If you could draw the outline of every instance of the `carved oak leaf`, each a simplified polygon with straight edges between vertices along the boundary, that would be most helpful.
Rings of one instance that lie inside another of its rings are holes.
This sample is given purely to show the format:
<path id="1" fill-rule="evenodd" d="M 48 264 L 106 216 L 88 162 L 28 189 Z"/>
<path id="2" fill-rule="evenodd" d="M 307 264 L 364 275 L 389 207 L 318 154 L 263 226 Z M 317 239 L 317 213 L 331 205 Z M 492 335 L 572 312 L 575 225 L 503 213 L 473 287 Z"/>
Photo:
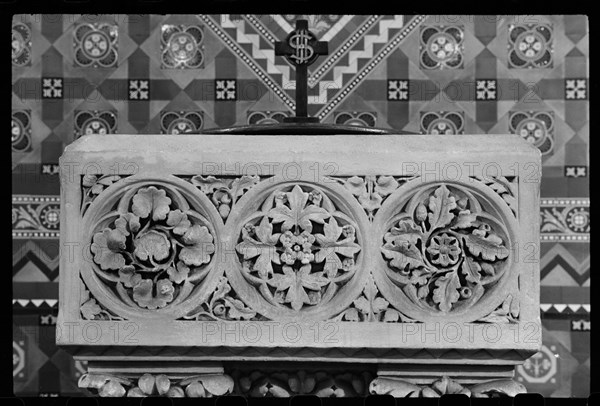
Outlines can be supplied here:
<path id="1" fill-rule="evenodd" d="M 167 269 L 167 274 L 169 275 L 169 279 L 174 283 L 179 284 L 186 280 L 190 272 L 190 268 L 183 263 L 182 261 L 178 261 L 176 266 L 172 266 Z"/>
<path id="2" fill-rule="evenodd" d="M 200 188 L 200 190 L 206 194 L 210 194 L 217 190 L 225 188 L 228 189 L 228 182 L 223 180 L 217 179 L 216 177 L 212 176 L 203 177 L 203 176 L 198 175 L 191 178 L 191 183 L 196 186 Z"/>
<path id="3" fill-rule="evenodd" d="M 465 276 L 466 281 L 473 283 L 479 283 L 481 280 L 481 276 L 480 272 L 482 269 L 479 263 L 469 257 L 466 257 L 461 266 L 462 272 Z"/>
<path id="4" fill-rule="evenodd" d="M 191 223 L 188 218 L 187 214 L 178 209 L 170 211 L 167 218 L 167 223 L 169 226 L 173 226 L 173 233 L 180 235 L 184 235 L 187 230 L 191 227 Z"/>
<path id="5" fill-rule="evenodd" d="M 194 225 L 186 231 L 182 238 L 183 242 L 188 245 L 193 245 L 190 247 L 186 247 L 182 248 L 179 254 L 179 259 L 189 266 L 192 265 L 199 266 L 210 261 L 210 254 L 215 253 L 215 246 L 213 243 L 213 237 L 209 232 L 207 227 L 198 225 Z"/>
<path id="6" fill-rule="evenodd" d="M 119 281 L 126 287 L 130 288 L 134 287 L 137 283 L 141 281 L 142 279 L 141 275 L 137 274 L 134 267 L 130 265 L 127 265 L 120 269 L 119 270 Z"/>
<path id="7" fill-rule="evenodd" d="M 421 252 L 415 244 L 418 240 L 422 238 L 422 234 L 419 228 L 410 220 L 403 219 L 398 222 L 398 227 L 393 227 L 391 231 L 385 234 L 384 239 L 386 242 L 382 248 L 382 252 L 386 258 L 391 259 L 390 265 L 403 271 L 407 266 L 411 269 L 421 266 L 425 266 Z"/>
<path id="8" fill-rule="evenodd" d="M 94 256 L 94 261 L 104 270 L 117 270 L 125 265 L 125 258 L 118 252 L 126 249 L 126 235 L 119 229 L 104 228 L 101 232 L 95 234 L 90 248 Z"/>
<path id="9" fill-rule="evenodd" d="M 153 230 L 151 230 L 136 238 L 133 243 L 135 248 L 134 255 L 142 261 L 154 261 L 152 260 L 161 261 L 165 259 L 169 256 L 171 246 L 170 242 L 164 234 Z"/>
<path id="10" fill-rule="evenodd" d="M 362 207 L 368 211 L 373 212 L 381 207 L 381 203 L 383 199 L 382 196 L 377 193 L 371 193 L 365 192 L 359 196 L 358 199 Z"/>
<path id="11" fill-rule="evenodd" d="M 153 281 L 149 279 L 143 279 L 133 287 L 133 299 L 142 307 L 152 309 L 161 308 L 173 300 L 174 287 L 171 281 L 167 279 L 159 280 L 156 284 L 156 296 L 153 296 Z"/>
<path id="12" fill-rule="evenodd" d="M 285 298 L 285 302 L 290 304 L 294 310 L 300 310 L 304 304 L 311 304 L 312 302 L 304 288 L 315 291 L 320 291 L 322 287 L 330 283 L 330 280 L 322 276 L 322 272 L 310 273 L 311 269 L 311 265 L 303 265 L 296 273 L 292 267 L 287 266 L 283 266 L 283 274 L 273 274 L 273 278 L 267 282 L 278 290 L 276 291 L 287 291 Z"/>
<path id="13" fill-rule="evenodd" d="M 350 258 L 353 258 L 356 253 L 360 251 L 360 246 L 348 238 L 338 242 L 343 230 L 338 224 L 334 217 L 330 217 L 329 223 L 324 224 L 324 234 L 316 234 L 315 237 L 321 248 L 315 253 L 315 262 L 319 263 L 325 260 L 324 270 L 329 279 L 336 276 L 338 269 L 342 268 L 342 263 L 337 254 Z"/>
<path id="14" fill-rule="evenodd" d="M 281 233 L 277 233 L 273 234 L 273 225 L 269 222 L 267 217 L 263 217 L 259 226 L 255 230 L 258 241 L 249 236 L 247 232 L 244 232 L 243 241 L 236 246 L 236 250 L 247 260 L 258 256 L 253 268 L 258 271 L 259 276 L 264 279 L 273 273 L 272 262 L 280 265 L 280 257 L 276 250 L 275 246 L 279 239 Z"/>
<path id="15" fill-rule="evenodd" d="M 483 233 L 479 233 L 480 230 L 473 230 L 473 234 L 464 235 L 465 243 L 470 252 L 474 255 L 477 256 L 481 254 L 481 257 L 486 260 L 491 261 L 507 258 L 509 254 L 508 249 L 503 245 L 503 241 L 500 237 L 493 233 L 490 233 L 487 237 Z"/>
<path id="16" fill-rule="evenodd" d="M 171 209 L 169 207 L 171 200 L 166 194 L 166 190 L 158 189 L 154 186 L 150 186 L 146 188 L 140 189 L 133 198 L 132 211 L 133 213 L 141 218 L 145 218 L 152 214 L 151 218 L 155 221 L 164 220 Z"/>
<path id="17" fill-rule="evenodd" d="M 444 184 L 435 190 L 434 195 L 429 197 L 429 210 L 431 211 L 428 215 L 429 223 L 431 227 L 430 230 L 435 230 L 433 229 L 444 227 L 450 223 L 454 216 L 454 214 L 450 211 L 457 207 L 455 197 L 450 195 L 449 191 Z"/>
<path id="18" fill-rule="evenodd" d="M 458 290 L 461 286 L 457 273 L 452 271 L 438 278 L 435 282 L 436 287 L 433 292 L 433 301 L 438 304 L 441 311 L 446 312 L 450 311 L 454 303 L 457 302 L 460 297 Z"/>
<path id="19" fill-rule="evenodd" d="M 268 216 L 273 219 L 273 223 L 282 223 L 281 227 L 283 231 L 289 231 L 295 226 L 300 226 L 304 231 L 312 232 L 312 221 L 320 224 L 324 224 L 324 220 L 331 215 L 324 209 L 314 204 L 310 204 L 306 206 L 308 200 L 309 194 L 302 191 L 299 185 L 296 185 L 291 192 L 285 193 L 290 206 L 289 209 L 284 203 L 277 203 L 276 207 L 269 210 Z"/>
<path id="20" fill-rule="evenodd" d="M 243 194 L 247 190 L 248 190 L 258 183 L 260 180 L 259 176 L 255 175 L 245 175 L 238 178 L 234 179 L 230 187 L 231 195 L 234 200 Z"/>
<path id="21" fill-rule="evenodd" d="M 474 225 L 477 219 L 477 215 L 470 212 L 470 210 L 461 210 L 452 225 L 453 228 L 457 228 L 461 229 L 468 228 Z"/>

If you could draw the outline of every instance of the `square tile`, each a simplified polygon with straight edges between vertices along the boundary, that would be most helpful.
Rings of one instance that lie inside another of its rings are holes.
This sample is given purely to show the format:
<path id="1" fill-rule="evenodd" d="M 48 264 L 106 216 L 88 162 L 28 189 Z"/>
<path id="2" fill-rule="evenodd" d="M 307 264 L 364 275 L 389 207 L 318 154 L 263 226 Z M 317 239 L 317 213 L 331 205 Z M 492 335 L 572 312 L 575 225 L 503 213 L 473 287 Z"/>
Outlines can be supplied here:
<path id="1" fill-rule="evenodd" d="M 215 100 L 220 101 L 237 101 L 237 79 L 215 79 Z"/>
<path id="2" fill-rule="evenodd" d="M 587 95 L 587 79 L 565 79 L 565 100 L 587 100 L 588 96 Z"/>
<path id="3" fill-rule="evenodd" d="M 128 87 L 129 91 L 128 92 L 129 100 L 149 100 L 149 80 L 130 79 L 128 83 Z"/>
<path id="4" fill-rule="evenodd" d="M 497 100 L 497 80 L 493 79 L 480 79 L 476 81 L 476 100 L 481 101 L 493 100 Z"/>
<path id="5" fill-rule="evenodd" d="M 203 28 L 199 25 L 179 25 L 165 24 L 161 26 L 161 68 L 166 69 L 196 69 L 204 67 L 204 37 Z"/>
<path id="6" fill-rule="evenodd" d="M 79 23 L 73 30 L 73 57 L 75 67 L 99 67 L 103 68 L 116 67 L 118 59 L 118 26 L 113 24 L 105 23 Z"/>
<path id="7" fill-rule="evenodd" d="M 42 99 L 63 99 L 63 78 L 42 77 Z"/>
<path id="8" fill-rule="evenodd" d="M 388 80 L 387 93 L 387 101 L 409 101 L 409 80 Z"/>

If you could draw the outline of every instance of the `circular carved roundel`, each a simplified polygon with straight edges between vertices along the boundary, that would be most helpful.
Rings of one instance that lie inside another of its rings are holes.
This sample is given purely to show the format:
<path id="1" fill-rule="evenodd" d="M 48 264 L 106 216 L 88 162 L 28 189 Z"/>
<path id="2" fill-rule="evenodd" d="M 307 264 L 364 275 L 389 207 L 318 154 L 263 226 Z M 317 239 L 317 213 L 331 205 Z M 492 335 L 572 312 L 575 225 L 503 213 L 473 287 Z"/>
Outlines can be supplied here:
<path id="1" fill-rule="evenodd" d="M 361 281 L 368 271 L 365 267 L 364 231 L 366 215 L 347 191 L 335 184 L 316 184 L 300 182 L 287 182 L 254 189 L 247 194 L 231 221 L 228 233 L 235 248 L 235 255 L 232 266 L 227 267 L 228 277 L 233 287 L 248 304 L 265 316 L 272 319 L 306 317 L 326 319 L 348 306 L 362 288 Z"/>
<path id="2" fill-rule="evenodd" d="M 84 229 L 88 233 L 85 240 L 89 242 L 82 269 L 82 275 L 87 286 L 98 301 L 119 316 L 179 318 L 203 301 L 208 292 L 201 288 L 211 284 L 202 282 L 216 277 L 213 271 L 219 254 L 218 237 L 218 225 L 223 223 L 211 203 L 188 186 L 177 181 L 132 181 L 129 185 L 112 190 L 108 187 L 89 208 L 84 218 Z"/>
<path id="3" fill-rule="evenodd" d="M 500 199 L 480 186 L 437 182 L 425 184 L 418 179 L 400 189 L 388 200 L 376 219 L 376 229 L 380 229 L 380 268 L 384 271 L 375 273 L 378 285 L 388 300 L 408 315 L 418 320 L 442 319 L 446 320 L 467 318 L 475 320 L 496 308 L 504 298 L 502 291 L 511 277 L 513 257 L 511 250 L 512 244 L 515 240 L 512 216 Z"/>

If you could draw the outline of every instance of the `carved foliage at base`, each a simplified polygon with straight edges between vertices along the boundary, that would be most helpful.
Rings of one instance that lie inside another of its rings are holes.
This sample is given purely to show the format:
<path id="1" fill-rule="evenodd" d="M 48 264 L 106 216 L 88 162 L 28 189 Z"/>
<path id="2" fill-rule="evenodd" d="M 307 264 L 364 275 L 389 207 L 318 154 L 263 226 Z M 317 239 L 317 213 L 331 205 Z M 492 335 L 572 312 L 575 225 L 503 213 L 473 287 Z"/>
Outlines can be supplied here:
<path id="1" fill-rule="evenodd" d="M 373 380 L 369 387 L 370 394 L 387 394 L 397 397 L 439 397 L 446 394 L 463 394 L 473 397 L 487 397 L 508 396 L 513 397 L 520 393 L 526 393 L 525 387 L 521 384 L 511 379 L 495 380 L 473 385 L 468 387 L 460 384 L 444 375 L 430 385 L 417 385 L 401 379 L 385 377 L 379 377 Z"/>
<path id="2" fill-rule="evenodd" d="M 236 393 L 247 397 L 289 397 L 298 394 L 309 394 L 321 397 L 351 397 L 368 395 L 368 385 L 372 376 L 367 371 L 360 374 L 347 372 L 343 373 L 331 373 L 322 371 L 312 372 L 301 370 L 297 372 L 280 372 L 266 373 L 255 371 L 248 374 L 237 372 L 233 374 L 236 379 Z"/>
<path id="3" fill-rule="evenodd" d="M 139 397 L 154 396 L 177 397 L 207 397 L 227 395 L 233 391 L 234 381 L 230 376 L 221 374 L 201 375 L 192 376 L 184 378 L 172 379 L 163 374 L 156 375 L 144 374 L 137 379 L 133 378 L 106 374 L 97 374 L 90 373 L 82 375 L 78 383 L 79 388 L 88 388 L 102 397 Z"/>

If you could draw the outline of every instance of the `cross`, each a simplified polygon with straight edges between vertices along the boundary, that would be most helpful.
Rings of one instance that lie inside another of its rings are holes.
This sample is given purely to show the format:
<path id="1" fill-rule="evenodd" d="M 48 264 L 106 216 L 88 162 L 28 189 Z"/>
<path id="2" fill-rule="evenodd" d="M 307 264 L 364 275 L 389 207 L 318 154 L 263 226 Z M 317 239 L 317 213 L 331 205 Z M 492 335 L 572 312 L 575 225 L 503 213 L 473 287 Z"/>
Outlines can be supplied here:
<path id="1" fill-rule="evenodd" d="M 308 102 L 307 95 L 307 67 L 317 60 L 319 55 L 326 55 L 328 52 L 328 44 L 317 40 L 316 36 L 308 30 L 308 24 L 307 20 L 297 20 L 295 30 L 289 33 L 284 41 L 279 41 L 275 43 L 275 55 L 285 56 L 288 61 L 296 67 L 296 117 L 290 117 L 283 120 L 286 122 L 318 122 L 318 117 L 309 117 L 307 107 Z"/>

